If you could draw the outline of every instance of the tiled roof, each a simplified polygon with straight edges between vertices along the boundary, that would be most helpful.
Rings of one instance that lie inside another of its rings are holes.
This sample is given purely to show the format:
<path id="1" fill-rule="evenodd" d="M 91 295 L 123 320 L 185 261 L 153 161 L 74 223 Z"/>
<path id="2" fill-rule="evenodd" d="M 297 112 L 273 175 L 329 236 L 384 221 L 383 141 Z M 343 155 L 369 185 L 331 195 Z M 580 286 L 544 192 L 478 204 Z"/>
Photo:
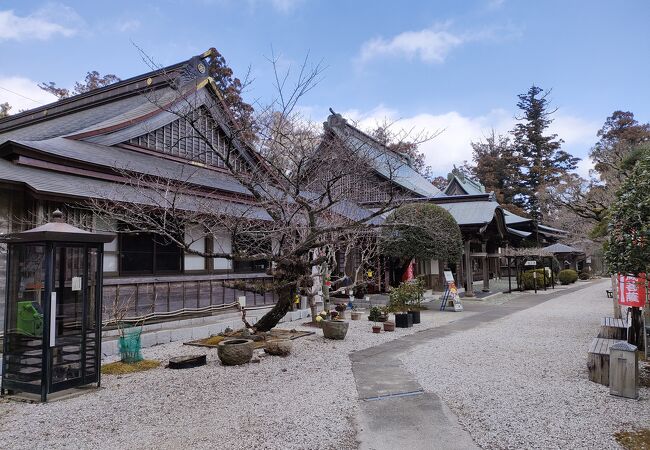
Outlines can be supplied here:
<path id="1" fill-rule="evenodd" d="M 375 171 L 385 178 L 390 180 L 402 187 L 422 197 L 431 198 L 443 195 L 441 191 L 409 165 L 404 159 L 388 148 L 350 124 L 338 114 L 332 114 L 328 118 L 325 126 L 336 133 L 338 137 L 356 150 L 368 152 Z"/>
<path id="2" fill-rule="evenodd" d="M 81 199 L 87 198 L 108 199 L 118 201 L 158 206 L 164 205 L 166 200 L 161 193 L 118 183 L 64 173 L 24 166 L 0 159 L 0 179 L 5 181 L 23 184 L 40 194 L 52 194 L 60 196 Z M 174 198 L 178 208 L 193 211 L 203 211 L 207 210 L 235 216 L 243 216 L 263 220 L 271 219 L 264 209 L 258 206 L 186 194 L 181 194 Z"/>
<path id="3" fill-rule="evenodd" d="M 84 162 L 110 169 L 126 170 L 149 175 L 163 177 L 211 188 L 242 194 L 248 194 L 247 190 L 229 174 L 167 159 L 160 157 L 118 147 L 102 145 L 60 137 L 38 141 L 27 141 L 17 140 L 16 143 L 39 151 L 44 153 L 61 157 L 71 161 Z"/>
<path id="4" fill-rule="evenodd" d="M 583 251 L 567 245 L 560 243 L 556 243 L 549 246 L 543 248 L 543 250 L 553 253 L 584 253 Z"/>

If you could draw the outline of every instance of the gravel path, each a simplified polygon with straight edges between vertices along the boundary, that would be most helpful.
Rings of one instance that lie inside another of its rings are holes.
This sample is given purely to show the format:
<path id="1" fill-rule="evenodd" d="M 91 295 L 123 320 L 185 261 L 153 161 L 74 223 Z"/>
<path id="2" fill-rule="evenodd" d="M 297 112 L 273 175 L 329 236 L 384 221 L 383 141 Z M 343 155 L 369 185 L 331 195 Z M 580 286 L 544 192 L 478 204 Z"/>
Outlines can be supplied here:
<path id="1" fill-rule="evenodd" d="M 208 365 L 198 368 L 177 371 L 161 368 L 136 374 L 102 377 L 102 389 L 73 398 L 45 404 L 0 402 L 0 446 L 4 448 L 206 448 L 237 449 L 246 448 L 265 449 L 356 448 L 356 430 L 353 421 L 358 409 L 357 394 L 348 353 L 454 320 L 459 317 L 452 312 L 423 313 L 423 324 L 410 329 L 400 329 L 393 333 L 372 334 L 369 320 L 352 321 L 345 341 L 327 341 L 319 329 L 315 335 L 293 340 L 293 353 L 286 358 L 264 357 L 260 363 L 234 367 L 221 366 L 215 349 L 184 346 L 179 343 L 172 343 L 143 350 L 145 358 L 165 360 L 172 356 L 197 353 L 208 353 Z M 304 329 L 295 323 L 281 324 L 282 328 Z"/>
<path id="2" fill-rule="evenodd" d="M 630 425 L 647 426 L 650 422 L 650 388 L 640 389 L 640 400 L 629 400 L 609 396 L 609 388 L 589 381 L 587 375 L 586 360 L 589 343 L 597 335 L 601 316 L 611 315 L 611 302 L 603 294 L 608 282 L 600 282 L 579 291 L 570 293 L 478 328 L 429 342 L 404 355 L 402 359 L 408 370 L 414 374 L 426 391 L 435 392 L 443 398 L 478 444 L 485 448 L 619 448 L 611 434 Z"/>

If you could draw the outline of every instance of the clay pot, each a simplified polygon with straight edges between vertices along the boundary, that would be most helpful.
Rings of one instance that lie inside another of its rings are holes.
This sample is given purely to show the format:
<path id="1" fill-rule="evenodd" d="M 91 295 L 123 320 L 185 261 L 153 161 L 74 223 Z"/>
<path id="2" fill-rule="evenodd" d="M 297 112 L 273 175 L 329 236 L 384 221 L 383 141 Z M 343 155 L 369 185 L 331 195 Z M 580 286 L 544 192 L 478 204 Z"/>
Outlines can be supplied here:
<path id="1" fill-rule="evenodd" d="M 351 320 L 359 320 L 362 318 L 363 314 L 362 312 L 358 311 L 352 311 L 351 314 Z"/>
<path id="2" fill-rule="evenodd" d="M 218 345 L 218 356 L 223 365 L 238 365 L 248 363 L 252 358 L 254 347 L 253 341 L 250 339 L 228 339 L 221 341 Z"/>
<path id="3" fill-rule="evenodd" d="M 372 328 L 373 333 L 379 334 L 381 330 L 381 326 L 379 325 L 373 325 Z"/>
<path id="4" fill-rule="evenodd" d="M 384 331 L 391 332 L 395 331 L 395 322 L 391 321 L 387 321 L 383 323 Z"/>
<path id="5" fill-rule="evenodd" d="M 322 321 L 322 328 L 324 337 L 330 339 L 339 340 L 343 340 L 348 332 L 349 322 L 338 320 L 328 320 L 326 321 Z"/>
<path id="6" fill-rule="evenodd" d="M 292 346 L 291 340 L 287 339 L 279 339 L 277 340 L 268 341 L 265 345 L 264 350 L 265 353 L 276 356 L 286 356 L 290 354 Z"/>

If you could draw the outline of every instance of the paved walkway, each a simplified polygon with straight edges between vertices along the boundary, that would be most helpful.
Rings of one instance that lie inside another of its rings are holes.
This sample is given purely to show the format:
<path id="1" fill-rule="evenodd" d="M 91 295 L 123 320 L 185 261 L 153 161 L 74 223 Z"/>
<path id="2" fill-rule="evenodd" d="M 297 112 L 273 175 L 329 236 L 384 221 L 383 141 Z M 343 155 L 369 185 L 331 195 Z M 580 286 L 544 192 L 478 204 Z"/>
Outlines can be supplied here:
<path id="1" fill-rule="evenodd" d="M 362 448 L 375 450 L 403 448 L 414 449 L 472 449 L 477 448 L 470 435 L 459 425 L 456 417 L 436 394 L 424 391 L 417 381 L 403 366 L 398 358 L 400 354 L 434 339 L 468 330 L 561 296 L 592 285 L 592 283 L 579 283 L 574 287 L 536 295 L 532 294 L 520 295 L 501 305 L 464 302 L 465 310 L 476 314 L 465 316 L 459 312 L 459 320 L 440 327 L 430 329 L 351 354 L 352 368 L 361 402 L 361 412 L 358 421 L 360 429 L 358 438 Z"/>

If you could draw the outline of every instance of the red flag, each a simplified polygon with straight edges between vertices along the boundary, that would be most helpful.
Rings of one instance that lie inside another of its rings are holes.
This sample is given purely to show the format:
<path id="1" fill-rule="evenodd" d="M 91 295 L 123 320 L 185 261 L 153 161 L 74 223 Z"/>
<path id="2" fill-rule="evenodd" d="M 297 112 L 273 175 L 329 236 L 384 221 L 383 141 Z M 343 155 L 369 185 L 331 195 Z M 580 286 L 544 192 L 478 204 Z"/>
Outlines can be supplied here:
<path id="1" fill-rule="evenodd" d="M 645 274 L 642 273 L 637 277 L 618 274 L 619 294 L 619 304 L 626 306 L 629 306 L 642 308 L 645 303 L 646 292 L 645 291 Z"/>
<path id="2" fill-rule="evenodd" d="M 414 279 L 414 269 L 415 261 L 416 260 L 412 259 L 406 269 L 402 277 L 402 281 L 408 281 Z"/>

